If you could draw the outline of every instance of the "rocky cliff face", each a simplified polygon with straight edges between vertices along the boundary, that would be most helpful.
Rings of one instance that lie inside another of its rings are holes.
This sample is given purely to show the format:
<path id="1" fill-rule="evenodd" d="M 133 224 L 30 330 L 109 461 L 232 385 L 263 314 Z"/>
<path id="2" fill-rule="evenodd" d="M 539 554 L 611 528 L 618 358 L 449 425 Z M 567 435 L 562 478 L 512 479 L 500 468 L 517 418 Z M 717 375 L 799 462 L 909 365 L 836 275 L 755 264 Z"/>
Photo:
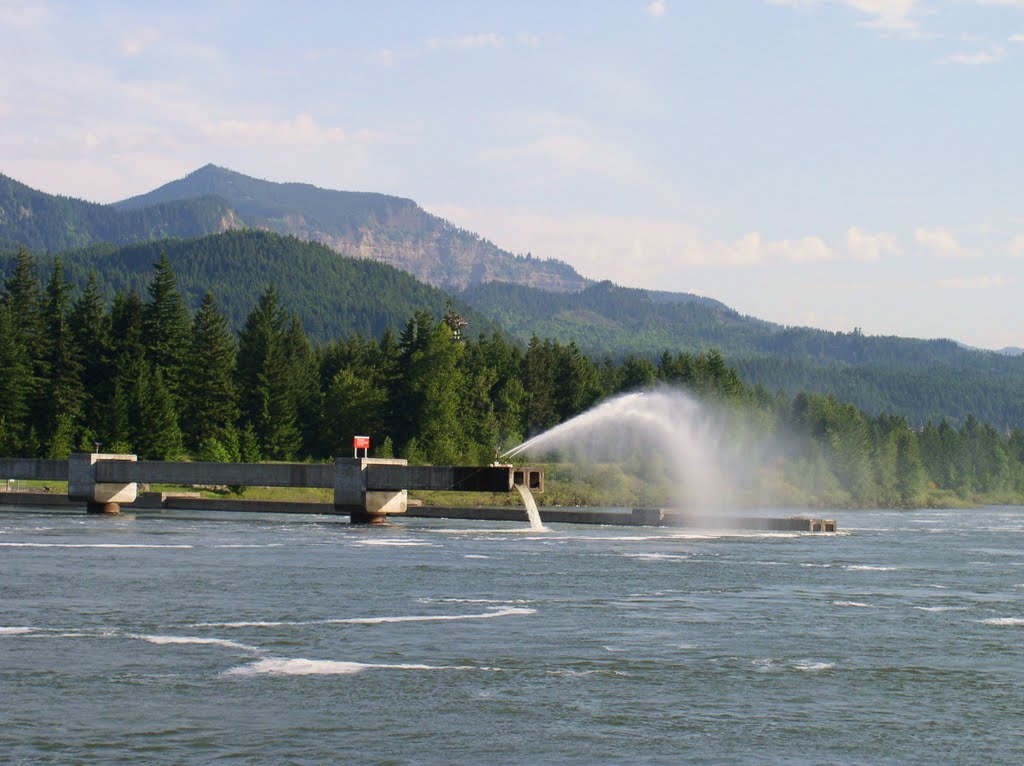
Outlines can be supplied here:
<path id="1" fill-rule="evenodd" d="M 410 273 L 427 283 L 456 292 L 489 281 L 511 282 L 560 292 L 582 290 L 588 282 L 565 262 L 512 255 L 492 243 L 426 212 L 412 200 L 380 194 L 326 190 L 305 184 L 268 182 L 208 164 L 182 179 L 174 181 L 147 194 L 117 203 L 116 208 L 127 210 L 203 196 L 223 198 L 237 216 L 227 228 L 240 224 L 319 242 L 344 255 L 384 262 Z"/>

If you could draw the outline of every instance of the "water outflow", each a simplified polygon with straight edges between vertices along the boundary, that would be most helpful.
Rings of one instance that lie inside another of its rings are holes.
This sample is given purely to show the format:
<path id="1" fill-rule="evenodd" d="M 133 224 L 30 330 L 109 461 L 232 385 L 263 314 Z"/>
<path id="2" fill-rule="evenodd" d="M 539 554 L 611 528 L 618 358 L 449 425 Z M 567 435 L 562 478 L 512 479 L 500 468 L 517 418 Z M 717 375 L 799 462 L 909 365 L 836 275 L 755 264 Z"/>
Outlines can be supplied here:
<path id="1" fill-rule="evenodd" d="M 543 525 L 540 518 L 539 511 L 534 498 L 528 487 L 522 484 L 515 484 L 523 500 L 526 510 L 531 529 L 534 531 L 547 531 Z"/>
<path id="2" fill-rule="evenodd" d="M 725 438 L 725 423 L 712 409 L 683 391 L 666 388 L 619 395 L 513 448 L 502 457 L 513 458 L 523 453 L 583 463 L 624 465 L 629 473 L 639 475 L 653 484 L 664 483 L 673 488 L 673 501 L 685 508 L 696 510 L 713 510 L 726 506 L 732 482 L 726 480 L 726 474 L 742 470 L 732 464 L 737 451 L 730 449 Z"/>

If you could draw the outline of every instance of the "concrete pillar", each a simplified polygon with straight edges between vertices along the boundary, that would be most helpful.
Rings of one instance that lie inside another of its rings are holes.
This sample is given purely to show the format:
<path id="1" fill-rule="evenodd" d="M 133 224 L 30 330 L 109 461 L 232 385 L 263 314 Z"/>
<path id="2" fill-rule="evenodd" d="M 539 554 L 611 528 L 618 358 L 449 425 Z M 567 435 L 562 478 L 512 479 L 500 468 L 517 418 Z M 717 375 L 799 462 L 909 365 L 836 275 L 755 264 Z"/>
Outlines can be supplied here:
<path id="1" fill-rule="evenodd" d="M 137 497 L 137 483 L 119 484 L 97 483 L 95 479 L 95 463 L 101 460 L 115 460 L 137 462 L 137 456 L 132 454 L 92 453 L 74 453 L 68 459 L 68 496 L 70 500 L 86 502 L 88 513 L 116 514 L 120 512 L 120 505 L 124 503 L 133 503 Z"/>
<path id="2" fill-rule="evenodd" d="M 336 512 L 348 514 L 352 524 L 379 524 L 386 523 L 386 516 L 407 512 L 408 494 L 407 489 L 397 490 L 376 490 L 368 489 L 366 467 L 370 464 L 407 466 L 406 459 L 336 458 L 334 476 L 334 507 Z"/>

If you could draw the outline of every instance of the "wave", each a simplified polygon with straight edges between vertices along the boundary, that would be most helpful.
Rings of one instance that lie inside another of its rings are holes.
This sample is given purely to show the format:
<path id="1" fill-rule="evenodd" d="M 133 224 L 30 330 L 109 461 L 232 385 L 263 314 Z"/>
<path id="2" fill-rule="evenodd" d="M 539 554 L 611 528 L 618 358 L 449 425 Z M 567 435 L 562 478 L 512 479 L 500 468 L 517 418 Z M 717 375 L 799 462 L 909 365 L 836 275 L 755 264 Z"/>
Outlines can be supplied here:
<path id="1" fill-rule="evenodd" d="M 477 670 L 496 671 L 496 668 L 457 665 L 453 666 L 438 666 L 423 664 L 399 664 L 365 663 L 349 661 L 315 660 L 300 658 L 265 658 L 243 666 L 229 669 L 223 674 L 229 676 L 279 675 L 284 676 L 328 675 L 351 675 L 373 669 L 394 670 L 424 670 L 428 671 L 447 670 Z"/>
<path id="2" fill-rule="evenodd" d="M 871 608 L 871 605 L 866 603 L 853 601 L 843 600 L 836 600 L 831 603 L 838 606 L 852 607 L 859 608 Z"/>
<path id="3" fill-rule="evenodd" d="M 425 615 L 343 618 L 336 618 L 302 621 L 253 621 L 193 623 L 190 627 L 214 627 L 233 628 L 256 627 L 298 626 L 332 624 L 379 624 L 413 622 L 431 622 L 495 618 L 509 616 L 535 614 L 536 610 L 532 608 L 520 607 L 509 607 L 502 609 L 495 609 L 482 613 L 455 615 Z"/>
<path id="4" fill-rule="evenodd" d="M 83 543 L 79 544 L 61 543 L 0 542 L 0 547 L 54 548 L 111 548 L 116 549 L 120 548 L 131 549 L 189 549 L 195 546 L 187 544 L 125 544 L 103 543 Z"/>
<path id="5" fill-rule="evenodd" d="M 847 564 L 846 568 L 852 571 L 896 571 L 897 567 L 893 566 L 879 566 L 875 564 Z"/>
<path id="6" fill-rule="evenodd" d="M 250 652 L 262 652 L 259 648 L 226 639 L 203 637 L 151 635 L 145 634 L 126 634 L 128 638 L 143 640 L 152 644 L 163 645 L 171 644 L 176 645 L 209 645 L 235 649 Z"/>
<path id="7" fill-rule="evenodd" d="M 353 545 L 366 546 L 406 547 L 436 547 L 434 543 L 422 541 L 416 541 L 396 539 L 369 539 L 355 541 Z"/>
<path id="8" fill-rule="evenodd" d="M 822 662 L 801 661 L 794 664 L 793 668 L 798 671 L 813 672 L 834 669 L 834 663 Z"/>
<path id="9" fill-rule="evenodd" d="M 947 606 L 915 606 L 914 609 L 922 611 L 931 612 L 960 611 L 965 611 L 967 607 Z"/>
<path id="10" fill-rule="evenodd" d="M 0 626 L 0 635 L 23 635 L 37 631 L 38 629 L 34 627 L 22 626 Z"/>
<path id="11" fill-rule="evenodd" d="M 1020 626 L 1024 625 L 1024 618 L 1020 617 L 1003 617 L 999 618 L 989 618 L 980 620 L 981 623 L 990 625 L 1001 626 Z"/>

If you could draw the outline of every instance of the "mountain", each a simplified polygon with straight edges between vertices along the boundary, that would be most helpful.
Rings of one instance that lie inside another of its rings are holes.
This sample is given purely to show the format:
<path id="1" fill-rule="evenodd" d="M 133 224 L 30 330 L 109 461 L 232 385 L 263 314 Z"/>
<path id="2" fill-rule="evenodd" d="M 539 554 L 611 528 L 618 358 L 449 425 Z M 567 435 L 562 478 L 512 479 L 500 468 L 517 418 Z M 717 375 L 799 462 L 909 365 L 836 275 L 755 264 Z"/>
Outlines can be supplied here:
<path id="1" fill-rule="evenodd" d="M 1024 355 L 1024 348 L 1016 347 L 1004 347 L 1006 348 L 999 349 L 997 353 L 1009 356 L 1019 356 Z"/>
<path id="2" fill-rule="evenodd" d="M 239 226 L 240 222 L 224 200 L 208 196 L 200 196 L 188 199 L 170 200 L 148 207 L 119 210 L 108 206 L 41 192 L 0 174 L 0 244 L 9 249 L 21 245 L 38 252 L 55 252 L 102 242 L 122 244 L 174 237 L 193 237 L 222 231 Z"/>
<path id="3" fill-rule="evenodd" d="M 398 331 L 417 310 L 428 309 L 439 319 L 449 302 L 469 323 L 466 332 L 490 334 L 498 329 L 497 325 L 457 299 L 393 267 L 371 261 L 342 258 L 323 245 L 262 231 L 242 230 L 188 240 L 168 240 L 120 247 L 104 244 L 61 254 L 67 280 L 80 289 L 85 285 L 90 271 L 96 271 L 99 285 L 109 301 L 117 291 L 135 290 L 147 301 L 146 291 L 161 253 L 165 253 L 177 277 L 179 288 L 190 311 L 198 308 L 206 291 L 212 291 L 235 331 L 241 328 L 257 299 L 271 283 L 275 285 L 284 307 L 297 315 L 313 342 L 323 342 L 358 333 L 377 338 L 388 326 Z M 0 256 L 0 280 L 13 268 L 14 255 Z M 49 272 L 49 258 L 41 260 L 41 271 Z"/>
<path id="4" fill-rule="evenodd" d="M 333 250 L 349 257 L 375 259 L 409 272 L 422 281 L 444 288 L 458 290 L 487 281 L 515 282 L 559 292 L 582 289 L 588 282 L 564 262 L 514 255 L 479 237 L 425 211 L 409 199 L 373 193 L 325 190 L 308 184 L 268 182 L 210 164 L 153 191 L 114 204 L 119 211 L 136 211 L 175 202 L 212 197 L 222 198 L 246 225 L 325 244 Z"/>
<path id="5" fill-rule="evenodd" d="M 465 290 L 460 297 L 524 342 L 533 335 L 577 342 L 587 353 L 621 358 L 630 354 L 654 358 L 664 351 L 719 349 L 745 381 L 793 395 L 803 390 L 833 395 L 870 413 L 895 412 L 905 415 L 916 426 L 945 417 L 959 424 L 970 414 L 1001 428 L 1024 427 L 1024 357 L 970 349 L 950 340 L 921 340 L 893 337 L 868 337 L 859 332 L 839 333 L 783 326 L 741 315 L 720 302 L 691 295 L 652 292 L 601 282 L 574 294 L 556 294 L 518 285 L 488 283 Z"/>

